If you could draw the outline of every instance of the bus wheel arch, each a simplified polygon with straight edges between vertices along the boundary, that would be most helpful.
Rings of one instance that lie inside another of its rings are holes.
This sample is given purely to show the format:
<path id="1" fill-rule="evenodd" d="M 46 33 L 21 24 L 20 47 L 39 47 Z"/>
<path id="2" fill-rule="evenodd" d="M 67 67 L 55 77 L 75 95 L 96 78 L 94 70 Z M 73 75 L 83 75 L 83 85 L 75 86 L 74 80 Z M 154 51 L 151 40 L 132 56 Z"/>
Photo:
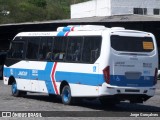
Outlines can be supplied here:
<path id="1" fill-rule="evenodd" d="M 61 85 L 60 86 L 60 92 L 62 103 L 66 105 L 69 105 L 73 103 L 73 97 L 71 95 L 71 90 L 69 85 L 67 81 L 62 81 Z"/>
<path id="2" fill-rule="evenodd" d="M 12 76 L 10 76 L 8 83 L 8 85 L 11 85 L 11 92 L 12 96 L 17 97 L 21 96 L 26 95 L 27 92 L 18 90 L 17 87 L 17 83 L 14 77 Z"/>
<path id="3" fill-rule="evenodd" d="M 12 76 L 9 77 L 8 85 L 12 85 L 14 83 L 12 82 L 16 82 L 15 78 Z"/>
<path id="4" fill-rule="evenodd" d="M 17 88 L 17 83 L 14 77 L 12 75 L 9 79 L 9 80 L 8 84 L 11 85 L 11 92 L 14 97 L 16 97 L 20 96 L 20 92 Z"/>
<path id="5" fill-rule="evenodd" d="M 65 80 L 63 80 L 60 85 L 60 95 L 61 95 L 63 87 L 66 85 L 70 86 L 69 85 L 68 82 Z"/>

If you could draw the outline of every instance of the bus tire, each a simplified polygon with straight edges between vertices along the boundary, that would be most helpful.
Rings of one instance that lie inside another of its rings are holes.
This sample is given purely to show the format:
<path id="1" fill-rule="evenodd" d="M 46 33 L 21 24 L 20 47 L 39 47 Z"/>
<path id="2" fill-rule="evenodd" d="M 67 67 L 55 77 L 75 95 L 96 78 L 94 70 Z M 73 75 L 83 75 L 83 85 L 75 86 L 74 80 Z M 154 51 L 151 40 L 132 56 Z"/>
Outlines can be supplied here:
<path id="1" fill-rule="evenodd" d="M 21 93 L 17 88 L 17 84 L 15 80 L 12 84 L 11 91 L 13 96 L 15 97 L 19 97 L 21 94 Z"/>
<path id="2" fill-rule="evenodd" d="M 62 90 L 61 96 L 62 102 L 63 104 L 68 105 L 72 104 L 73 103 L 73 99 L 71 95 L 71 91 L 69 86 L 67 85 L 65 85 Z"/>

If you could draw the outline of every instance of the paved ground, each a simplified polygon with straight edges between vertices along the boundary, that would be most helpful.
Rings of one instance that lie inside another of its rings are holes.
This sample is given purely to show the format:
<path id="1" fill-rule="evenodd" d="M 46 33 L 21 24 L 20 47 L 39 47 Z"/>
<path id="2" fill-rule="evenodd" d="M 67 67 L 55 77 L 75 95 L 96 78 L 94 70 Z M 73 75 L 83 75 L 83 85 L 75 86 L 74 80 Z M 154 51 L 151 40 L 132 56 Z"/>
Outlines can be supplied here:
<path id="1" fill-rule="evenodd" d="M 100 104 L 98 100 L 90 101 L 84 100 L 83 103 L 77 105 L 71 106 L 63 105 L 59 99 L 55 99 L 55 100 L 49 98 L 48 95 L 42 94 L 33 93 L 28 95 L 24 97 L 18 97 L 18 98 L 11 96 L 11 92 L 10 87 L 3 84 L 3 81 L 0 80 L 0 111 L 23 111 L 24 115 L 26 111 L 53 111 L 50 113 L 51 112 L 46 112 L 47 115 L 55 114 L 56 118 L 56 119 L 60 120 L 65 118 L 59 116 L 62 114 L 64 115 L 69 113 L 70 114 L 66 117 L 65 117 L 66 120 L 75 119 L 80 119 L 78 120 L 84 119 L 84 117 L 80 117 L 81 115 L 84 116 L 86 115 L 88 120 L 93 119 L 92 116 L 99 116 L 99 120 L 100 119 L 106 119 L 103 116 L 111 115 L 116 117 L 117 116 L 121 116 L 121 114 L 126 114 L 127 117 L 129 115 L 127 114 L 135 113 L 139 114 L 148 112 L 148 114 L 157 114 L 159 111 L 159 118 L 160 116 L 160 79 L 158 82 L 157 88 L 155 96 L 150 99 L 144 103 L 142 104 L 131 104 L 127 102 L 121 102 L 123 103 L 117 105 L 113 108 L 105 108 Z M 117 119 L 121 120 L 125 120 L 132 119 L 134 118 L 121 117 L 117 117 Z M 76 114 L 80 114 L 79 117 L 70 117 L 68 116 L 73 116 Z M 80 111 L 80 113 L 76 112 L 69 112 L 72 111 Z M 110 119 L 115 119 L 112 117 L 110 117 Z M 160 119 L 156 117 L 155 119 Z M 59 111 L 60 112 L 55 112 L 55 111 Z M 95 117 L 93 118 L 98 119 L 97 117 L 95 118 Z M 44 119 L 48 119 L 46 118 L 41 118 Z M 69 111 L 68 113 L 65 111 Z M 4 118 L 6 119 L 8 120 L 8 118 Z M 90 111 L 88 112 L 85 111 Z M 85 114 L 82 113 L 87 113 Z"/>

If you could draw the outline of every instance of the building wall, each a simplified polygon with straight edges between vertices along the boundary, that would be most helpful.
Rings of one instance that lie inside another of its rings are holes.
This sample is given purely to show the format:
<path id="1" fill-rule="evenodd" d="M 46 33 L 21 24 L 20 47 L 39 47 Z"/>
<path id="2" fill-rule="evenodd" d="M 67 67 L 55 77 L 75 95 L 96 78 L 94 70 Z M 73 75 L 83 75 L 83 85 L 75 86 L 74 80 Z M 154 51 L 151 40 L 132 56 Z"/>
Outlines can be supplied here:
<path id="1" fill-rule="evenodd" d="M 153 15 L 153 9 L 155 8 L 159 8 L 160 10 L 160 0 L 111 0 L 111 7 L 112 5 L 111 10 L 112 11 L 111 14 L 113 15 L 117 15 L 121 14 L 119 15 L 126 14 L 133 14 L 133 8 L 147 8 L 147 15 Z"/>
<path id="2" fill-rule="evenodd" d="M 101 16 L 110 16 L 111 14 L 111 1 L 109 0 L 94 0 L 90 1 L 82 3 L 71 5 L 71 18 L 81 18 L 86 17 Z"/>
<path id="3" fill-rule="evenodd" d="M 90 2 L 86 2 L 77 4 L 71 5 L 71 18 L 81 18 L 85 17 L 96 16 L 96 8 L 95 10 L 96 6 L 96 2 L 94 1 L 88 1 Z"/>
<path id="4" fill-rule="evenodd" d="M 91 1 L 90 1 L 82 3 L 71 5 L 71 18 L 81 18 L 85 17 L 102 16 L 120 15 L 127 14 L 133 14 L 133 8 L 147 8 L 147 15 L 153 15 L 153 9 L 156 8 L 160 9 L 160 0 L 93 0 Z"/>
<path id="5" fill-rule="evenodd" d="M 111 14 L 111 1 L 109 0 L 94 0 L 96 3 L 96 16 L 110 16 Z"/>

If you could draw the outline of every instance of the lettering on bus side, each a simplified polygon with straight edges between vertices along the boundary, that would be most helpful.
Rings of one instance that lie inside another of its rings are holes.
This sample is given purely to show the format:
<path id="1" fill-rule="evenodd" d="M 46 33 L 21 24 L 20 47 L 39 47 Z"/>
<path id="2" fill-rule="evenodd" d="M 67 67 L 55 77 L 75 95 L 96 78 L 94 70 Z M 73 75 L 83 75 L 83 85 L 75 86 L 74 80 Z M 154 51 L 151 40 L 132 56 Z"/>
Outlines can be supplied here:
<path id="1" fill-rule="evenodd" d="M 32 70 L 32 76 L 38 76 L 38 70 Z"/>
<path id="2" fill-rule="evenodd" d="M 93 72 L 96 72 L 96 66 L 93 66 Z"/>
<path id="3" fill-rule="evenodd" d="M 115 62 L 114 66 L 123 67 L 135 67 L 135 65 L 127 63 L 123 61 L 121 62 Z"/>
<path id="4" fill-rule="evenodd" d="M 19 71 L 18 75 L 21 76 L 27 76 L 28 74 L 28 72 L 24 71 Z"/>
<path id="5" fill-rule="evenodd" d="M 143 63 L 143 67 L 146 68 L 152 68 L 152 63 Z"/>
<path id="6" fill-rule="evenodd" d="M 13 75 L 13 69 L 10 69 L 10 74 Z"/>

